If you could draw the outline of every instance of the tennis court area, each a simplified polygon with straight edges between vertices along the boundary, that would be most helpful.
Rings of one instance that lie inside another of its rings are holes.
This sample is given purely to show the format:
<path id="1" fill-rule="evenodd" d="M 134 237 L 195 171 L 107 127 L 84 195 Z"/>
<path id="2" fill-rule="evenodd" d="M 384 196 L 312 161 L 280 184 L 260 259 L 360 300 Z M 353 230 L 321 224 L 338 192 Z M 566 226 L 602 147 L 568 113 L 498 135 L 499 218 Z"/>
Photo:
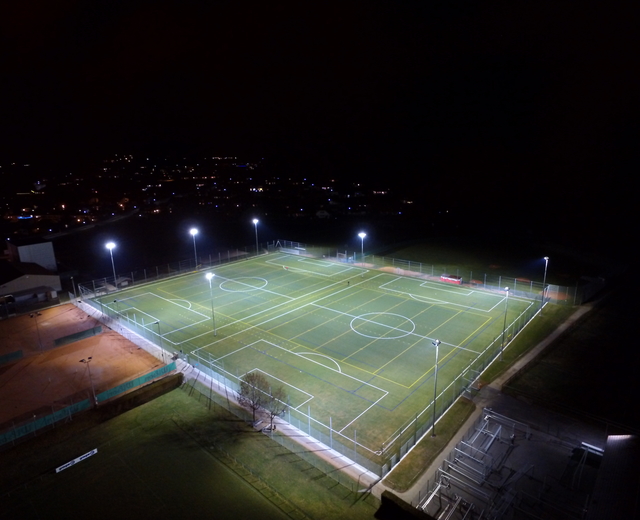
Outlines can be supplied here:
<path id="1" fill-rule="evenodd" d="M 271 385 L 284 388 L 289 407 L 283 419 L 360 463 L 382 477 L 432 425 L 435 407 L 437 418 L 462 393 L 470 389 L 482 371 L 537 312 L 541 301 L 444 282 L 426 277 L 410 277 L 357 264 L 276 252 L 90 298 L 89 302 L 105 314 L 158 344 L 170 355 L 179 355 L 210 375 L 230 392 L 238 388 L 238 379 L 252 371 L 260 371 Z"/>

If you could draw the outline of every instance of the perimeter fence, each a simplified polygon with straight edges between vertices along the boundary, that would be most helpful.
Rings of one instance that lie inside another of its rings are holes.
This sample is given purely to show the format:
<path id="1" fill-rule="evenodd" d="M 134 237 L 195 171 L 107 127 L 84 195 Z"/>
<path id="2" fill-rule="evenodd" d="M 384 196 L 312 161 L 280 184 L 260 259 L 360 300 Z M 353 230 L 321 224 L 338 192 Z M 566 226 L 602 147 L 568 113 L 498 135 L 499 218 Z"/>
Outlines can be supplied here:
<path id="1" fill-rule="evenodd" d="M 268 425 L 268 418 L 258 414 L 264 418 L 255 421 L 254 426 L 285 449 L 285 453 L 289 453 L 298 457 L 323 474 L 355 493 L 362 487 L 364 480 L 352 478 L 342 471 L 338 471 L 354 465 L 355 459 L 361 457 L 353 453 L 344 454 L 328 444 L 324 445 L 316 444 L 317 449 L 307 449 L 298 441 L 299 437 L 309 436 L 319 443 L 317 436 L 307 434 L 309 431 L 295 427 L 296 420 L 291 421 L 287 411 L 284 417 L 279 418 L 277 422 L 279 429 L 272 430 Z M 197 392 L 210 402 L 227 410 L 249 424 L 253 421 L 252 414 L 237 403 L 236 398 L 238 388 L 234 381 L 223 374 L 211 370 L 204 365 L 195 361 L 196 372 L 195 377 L 185 378 L 185 385 L 189 386 L 190 396 L 193 391 Z M 361 459 L 366 465 L 361 464 L 360 476 L 367 471 L 372 471 L 370 459 Z M 341 460 L 330 462 L 327 458 L 327 448 L 334 449 L 333 460 L 340 456 Z M 288 426 L 282 427 L 283 422 L 287 422 Z M 351 475 L 358 473 L 352 471 Z"/>
<path id="2" fill-rule="evenodd" d="M 59 423 L 64 423 L 72 420 L 72 416 L 80 412 L 86 411 L 128 391 L 146 384 L 176 369 L 175 363 L 171 363 L 102 392 L 95 394 L 92 383 L 92 398 L 86 398 L 86 392 L 82 392 L 69 396 L 61 401 L 54 401 L 50 405 L 30 412 L 24 417 L 17 417 L 9 423 L 0 426 L 0 447 L 7 445 L 13 445 L 21 440 L 36 435 L 41 431 L 54 427 Z"/>
<path id="3" fill-rule="evenodd" d="M 490 291 L 505 292 L 505 287 L 509 287 L 509 295 L 541 300 L 544 293 L 544 302 L 566 305 L 580 305 L 603 287 L 604 279 L 587 279 L 581 285 L 567 286 L 538 282 L 492 273 L 474 272 L 458 266 L 450 266 L 413 261 L 378 255 L 364 255 L 346 250 L 341 251 L 334 247 L 316 246 L 294 241 L 279 239 L 272 242 L 252 247 L 214 252 L 210 254 L 140 269 L 88 281 L 79 283 L 77 287 L 80 297 L 87 298 L 106 295 L 128 287 L 156 281 L 251 258 L 266 252 L 280 252 L 353 264 L 369 269 L 383 270 L 401 275 L 431 280 L 440 280 L 444 277 L 458 277 L 461 284 Z M 74 286 L 74 297 L 78 296 Z"/>
<path id="4" fill-rule="evenodd" d="M 240 375 L 227 372 L 222 363 L 189 353 L 197 348 L 185 342 L 179 350 L 162 342 L 159 325 L 156 330 L 151 326 L 159 324 L 139 322 L 121 316 L 114 310 L 92 300 L 94 297 L 112 293 L 130 286 L 182 275 L 232 262 L 243 261 L 259 253 L 277 252 L 350 263 L 368 269 L 377 269 L 400 275 L 438 281 L 444 275 L 458 277 L 461 284 L 486 290 L 504 292 L 505 286 L 509 286 L 509 294 L 540 301 L 539 305 L 531 305 L 484 348 L 482 352 L 430 403 L 402 426 L 377 448 L 359 443 L 356 430 L 352 438 L 332 429 L 332 417 L 315 417 L 310 407 L 305 411 L 288 409 L 283 419 L 299 431 L 313 438 L 382 478 L 387 474 L 422 436 L 434 427 L 434 423 L 460 396 L 473 394 L 479 375 L 499 356 L 509 343 L 529 322 L 546 303 L 576 304 L 581 302 L 584 294 L 579 287 L 565 287 L 550 285 L 493 274 L 474 274 L 455 267 L 435 265 L 375 255 L 363 255 L 343 253 L 334 248 L 310 246 L 299 242 L 284 240 L 276 240 L 262 248 L 234 250 L 198 258 L 132 272 L 130 276 L 118 276 L 114 279 L 104 278 L 77 285 L 81 294 L 89 304 L 103 315 L 103 323 L 123 326 L 159 346 L 161 351 L 174 359 L 180 358 L 215 381 L 219 397 L 231 411 L 243 410 L 229 405 L 238 393 Z"/>

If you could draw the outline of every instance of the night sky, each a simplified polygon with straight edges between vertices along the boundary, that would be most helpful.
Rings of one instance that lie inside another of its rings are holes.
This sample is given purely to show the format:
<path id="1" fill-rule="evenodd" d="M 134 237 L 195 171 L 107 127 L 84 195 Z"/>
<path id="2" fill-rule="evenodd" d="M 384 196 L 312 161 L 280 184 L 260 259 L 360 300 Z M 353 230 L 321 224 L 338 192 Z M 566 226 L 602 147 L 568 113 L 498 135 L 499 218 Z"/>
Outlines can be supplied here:
<path id="1" fill-rule="evenodd" d="M 1 57 L 0 159 L 81 168 L 112 153 L 238 155 L 269 158 L 273 167 L 287 172 L 346 179 L 368 179 L 405 188 L 426 204 L 449 202 L 481 212 L 490 207 L 496 215 L 505 210 L 545 216 L 545 224 L 605 228 L 632 217 L 628 182 L 638 173 L 638 82 L 635 31 L 638 19 L 636 9 L 585 2 L 497 2 L 353 1 L 337 2 L 141 1 L 135 0 L 100 2 L 25 0 L 4 8 L 0 17 Z"/>

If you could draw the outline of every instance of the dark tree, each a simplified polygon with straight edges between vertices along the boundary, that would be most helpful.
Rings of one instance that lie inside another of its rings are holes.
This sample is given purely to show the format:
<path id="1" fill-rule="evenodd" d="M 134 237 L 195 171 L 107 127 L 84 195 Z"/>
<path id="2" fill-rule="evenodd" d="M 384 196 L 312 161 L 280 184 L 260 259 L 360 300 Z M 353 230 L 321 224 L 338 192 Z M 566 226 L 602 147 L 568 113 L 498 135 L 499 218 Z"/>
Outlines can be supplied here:
<path id="1" fill-rule="evenodd" d="M 269 413 L 271 430 L 273 430 L 273 422 L 275 418 L 284 414 L 288 408 L 287 399 L 287 395 L 282 387 L 276 387 L 271 390 L 263 407 Z"/>
<path id="2" fill-rule="evenodd" d="M 244 375 L 240 381 L 240 389 L 238 393 L 238 400 L 241 405 L 249 408 L 252 412 L 253 421 L 255 424 L 256 418 L 256 412 L 263 407 L 269 397 L 269 385 L 265 377 L 259 372 L 251 372 Z"/>

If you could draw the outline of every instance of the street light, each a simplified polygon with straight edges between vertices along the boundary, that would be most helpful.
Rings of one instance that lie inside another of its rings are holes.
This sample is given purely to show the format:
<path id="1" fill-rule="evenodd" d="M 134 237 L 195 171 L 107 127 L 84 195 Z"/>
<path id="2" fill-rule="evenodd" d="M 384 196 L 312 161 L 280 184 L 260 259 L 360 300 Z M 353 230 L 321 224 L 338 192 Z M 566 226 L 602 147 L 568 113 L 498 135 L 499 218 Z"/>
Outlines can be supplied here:
<path id="1" fill-rule="evenodd" d="M 197 259 L 196 239 L 197 238 L 195 238 L 198 233 L 198 231 L 195 227 L 190 230 L 190 234 L 192 235 L 193 239 L 194 251 L 195 265 L 195 269 L 197 269 L 198 262 Z"/>
<path id="2" fill-rule="evenodd" d="M 218 334 L 216 332 L 215 319 L 213 301 L 212 284 L 212 280 L 215 276 L 215 274 L 210 272 L 208 272 L 205 276 L 208 281 L 209 281 L 210 291 L 211 306 L 212 314 L 212 321 L 213 325 L 214 335 L 215 336 Z"/>
<path id="3" fill-rule="evenodd" d="M 258 238 L 257 225 L 259 221 L 259 220 L 254 218 L 252 221 L 254 225 L 255 229 L 256 250 L 256 257 L 258 254 Z"/>
<path id="4" fill-rule="evenodd" d="M 114 282 L 114 286 L 117 290 L 117 286 L 116 273 L 113 255 L 113 250 L 116 246 L 116 244 L 112 242 L 110 242 L 106 244 L 106 248 L 109 249 L 110 253 L 113 272 Z"/>
<path id="5" fill-rule="evenodd" d="M 437 339 L 431 343 L 436 347 L 436 358 L 434 378 L 434 387 L 433 410 L 433 416 L 432 437 L 436 436 L 435 430 L 436 414 L 436 408 L 437 386 L 438 363 L 439 351 L 439 346 L 441 341 Z"/>
<path id="6" fill-rule="evenodd" d="M 85 359 L 81 359 L 80 362 L 86 364 L 88 370 L 91 387 L 94 404 L 97 407 L 98 403 L 92 378 L 90 368 L 90 363 L 93 357 L 89 357 Z"/>
<path id="7" fill-rule="evenodd" d="M 500 353 L 500 361 L 504 360 L 503 359 L 503 350 L 505 345 L 506 339 L 506 327 L 507 319 L 508 303 L 509 291 L 509 287 L 505 287 L 506 294 L 505 305 L 504 321 L 503 326 L 503 330 L 501 346 Z"/>
<path id="8" fill-rule="evenodd" d="M 544 257 L 545 263 L 545 267 L 544 272 L 543 283 L 541 300 L 540 313 L 541 315 L 543 306 L 545 296 L 546 284 L 546 279 L 549 257 L 547 256 Z"/>
<path id="9" fill-rule="evenodd" d="M 358 235 L 361 239 L 361 261 L 364 265 L 364 259 L 363 246 L 364 238 L 366 237 L 366 233 L 362 232 L 361 231 Z"/>

